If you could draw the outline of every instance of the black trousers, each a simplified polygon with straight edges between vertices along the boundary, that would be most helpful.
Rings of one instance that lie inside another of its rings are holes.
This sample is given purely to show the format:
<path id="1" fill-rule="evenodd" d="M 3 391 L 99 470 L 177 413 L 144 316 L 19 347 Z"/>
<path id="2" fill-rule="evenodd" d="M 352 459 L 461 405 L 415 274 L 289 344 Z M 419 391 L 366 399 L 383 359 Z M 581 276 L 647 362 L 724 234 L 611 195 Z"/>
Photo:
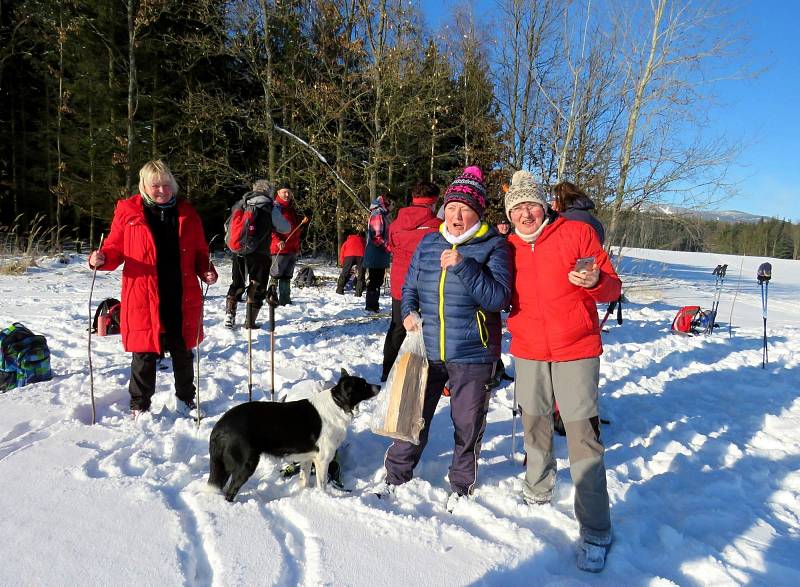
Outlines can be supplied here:
<path id="1" fill-rule="evenodd" d="M 129 384 L 130 404 L 132 410 L 148 410 L 155 390 L 158 353 L 147 352 L 143 353 L 132 352 L 131 375 Z M 193 400 L 195 396 L 195 387 L 193 381 L 193 352 L 186 349 L 181 336 L 172 336 L 164 334 L 161 338 L 162 350 L 169 351 L 171 357 L 177 397 L 183 401 Z"/>
<path id="2" fill-rule="evenodd" d="M 232 261 L 232 280 L 227 295 L 240 299 L 242 294 L 247 290 L 247 300 L 259 308 L 263 305 L 269 280 L 269 274 L 271 259 L 269 255 L 258 253 L 252 253 L 245 256 L 234 255 Z M 245 282 L 249 276 L 249 285 Z"/>
<path id="3" fill-rule="evenodd" d="M 356 267 L 357 274 L 355 288 L 355 295 L 361 297 L 364 288 L 365 274 L 365 270 L 362 265 L 363 257 L 355 256 L 347 256 L 344 260 L 338 280 L 336 289 L 337 293 L 343 294 L 345 285 L 346 285 L 353 267 Z"/>
<path id="4" fill-rule="evenodd" d="M 370 267 L 368 270 L 368 277 L 366 285 L 366 293 L 365 306 L 366 310 L 377 312 L 379 311 L 379 307 L 380 289 L 384 282 L 385 272 L 385 268 L 374 268 Z"/>
<path id="5" fill-rule="evenodd" d="M 392 315 L 388 330 L 385 337 L 383 353 L 383 364 L 381 382 L 385 382 L 392 367 L 396 359 L 400 348 L 406 337 L 406 331 L 403 322 L 401 308 L 401 301 L 392 297 Z"/>

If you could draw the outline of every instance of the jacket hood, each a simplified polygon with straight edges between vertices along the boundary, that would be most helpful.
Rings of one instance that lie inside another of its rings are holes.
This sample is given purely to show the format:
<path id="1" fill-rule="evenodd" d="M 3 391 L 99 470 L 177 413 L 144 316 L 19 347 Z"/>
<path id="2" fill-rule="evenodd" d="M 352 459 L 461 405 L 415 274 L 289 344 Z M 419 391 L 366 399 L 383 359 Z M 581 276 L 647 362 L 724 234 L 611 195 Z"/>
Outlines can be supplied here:
<path id="1" fill-rule="evenodd" d="M 591 210 L 595 209 L 595 204 L 591 199 L 586 196 L 582 196 L 578 198 L 568 206 L 567 210 Z"/>
<path id="2" fill-rule="evenodd" d="M 430 207 L 426 206 L 411 205 L 400 209 L 397 213 L 397 216 L 393 223 L 397 229 L 404 230 L 411 230 L 426 226 L 438 227 L 442 221 L 430 210 Z"/>
<path id="3" fill-rule="evenodd" d="M 379 196 L 374 200 L 373 200 L 370 206 L 370 211 L 374 211 L 378 209 L 384 212 L 388 212 L 388 208 L 386 200 L 383 196 Z"/>

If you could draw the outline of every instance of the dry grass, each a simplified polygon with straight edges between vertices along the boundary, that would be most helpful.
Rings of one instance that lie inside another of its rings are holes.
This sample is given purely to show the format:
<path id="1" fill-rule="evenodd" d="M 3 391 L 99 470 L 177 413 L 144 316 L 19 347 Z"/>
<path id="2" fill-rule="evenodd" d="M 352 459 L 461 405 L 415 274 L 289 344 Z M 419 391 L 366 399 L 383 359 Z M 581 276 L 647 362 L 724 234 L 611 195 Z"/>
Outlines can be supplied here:
<path id="1" fill-rule="evenodd" d="M 25 273 L 29 267 L 37 267 L 37 265 L 34 258 L 15 258 L 13 259 L 0 259 L 0 275 L 20 275 Z"/>

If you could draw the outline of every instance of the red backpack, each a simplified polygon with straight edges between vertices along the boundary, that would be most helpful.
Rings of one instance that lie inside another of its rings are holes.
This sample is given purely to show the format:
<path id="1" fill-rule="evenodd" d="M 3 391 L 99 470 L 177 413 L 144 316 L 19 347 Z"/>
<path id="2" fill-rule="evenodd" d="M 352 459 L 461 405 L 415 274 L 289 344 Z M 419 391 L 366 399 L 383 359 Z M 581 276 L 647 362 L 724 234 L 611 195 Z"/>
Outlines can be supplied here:
<path id="1" fill-rule="evenodd" d="M 225 242 L 230 251 L 237 255 L 244 256 L 261 249 L 267 238 L 271 233 L 272 227 L 270 218 L 273 202 L 270 197 L 260 193 L 249 192 L 238 202 L 233 207 L 231 213 L 225 224 Z M 262 221 L 258 218 L 263 214 L 267 220 Z"/>
<path id="2" fill-rule="evenodd" d="M 677 313 L 672 323 L 671 330 L 674 333 L 687 334 L 696 333 L 700 322 L 699 317 L 701 313 L 701 309 L 700 306 L 683 306 Z"/>

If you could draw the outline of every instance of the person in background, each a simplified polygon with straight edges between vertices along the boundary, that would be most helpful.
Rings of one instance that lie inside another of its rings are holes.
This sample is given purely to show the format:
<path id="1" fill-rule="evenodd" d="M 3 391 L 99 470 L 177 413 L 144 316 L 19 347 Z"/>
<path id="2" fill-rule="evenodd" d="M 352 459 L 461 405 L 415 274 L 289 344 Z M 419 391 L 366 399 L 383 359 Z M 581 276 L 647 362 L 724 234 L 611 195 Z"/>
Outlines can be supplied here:
<path id="1" fill-rule="evenodd" d="M 241 206 L 244 201 L 258 209 L 255 221 L 255 227 L 259 245 L 257 249 L 245 255 L 234 254 L 232 258 L 232 279 L 226 297 L 226 314 L 224 324 L 226 328 L 234 328 L 238 303 L 242 295 L 247 292 L 247 306 L 245 328 L 257 329 L 256 319 L 266 298 L 270 265 L 269 243 L 274 230 L 287 234 L 291 228 L 280 212 L 274 205 L 274 186 L 263 178 L 254 182 L 250 191 L 233 208 Z"/>
<path id="2" fill-rule="evenodd" d="M 502 236 L 506 238 L 510 235 L 511 225 L 508 219 L 504 216 L 496 223 L 495 227 L 498 233 Z"/>
<path id="3" fill-rule="evenodd" d="M 598 394 L 600 356 L 602 348 L 596 303 L 617 299 L 622 286 L 593 229 L 584 223 L 568 221 L 548 206 L 544 191 L 528 171 L 516 171 L 505 199 L 506 211 L 515 229 L 510 238 L 515 275 L 508 327 L 512 338 L 510 350 L 516 365 L 516 396 L 522 417 L 527 464 L 523 493 L 524 501 L 537 507 L 551 502 L 556 479 L 556 461 L 553 454 L 553 406 L 557 400 L 565 424 L 571 475 L 575 489 L 574 508 L 580 531 L 578 567 L 589 572 L 602 570 L 612 539 L 609 501 L 600 430 Z M 589 266 L 583 267 L 575 263 L 580 259 Z"/>
<path id="4" fill-rule="evenodd" d="M 354 291 L 357 297 L 361 297 L 364 286 L 364 269 L 362 264 L 365 248 L 365 239 L 363 235 L 351 233 L 343 243 L 339 253 L 339 263 L 341 266 L 341 271 L 337 281 L 336 294 L 344 295 L 344 289 L 352 272 L 355 267 L 356 275 L 356 281 Z"/>
<path id="5" fill-rule="evenodd" d="M 129 384 L 130 406 L 135 420 L 141 413 L 149 411 L 156 381 L 156 362 L 162 352 L 168 350 L 172 359 L 178 410 L 185 415 L 196 409 L 193 376 L 192 349 L 203 340 L 202 322 L 202 294 L 198 279 L 209 285 L 216 283 L 218 275 L 210 260 L 200 217 L 188 201 L 177 197 L 178 185 L 168 166 L 160 160 L 145 163 L 139 174 L 139 193 L 117 203 L 109 235 L 99 250 L 93 251 L 89 258 L 89 266 L 104 271 L 111 271 L 122 265 L 121 332 L 124 350 L 132 353 L 131 371 Z"/>
<path id="6" fill-rule="evenodd" d="M 411 204 L 399 210 L 396 218 L 391 224 L 389 230 L 388 247 L 392 257 L 390 277 L 392 304 L 392 315 L 384 342 L 383 359 L 381 382 L 385 382 L 406 335 L 401 312 L 401 303 L 403 284 L 414 252 L 419 243 L 425 235 L 438 230 L 442 220 L 435 215 L 436 205 L 440 191 L 439 186 L 427 181 L 420 181 L 411 189 Z"/>
<path id="7" fill-rule="evenodd" d="M 394 202 L 390 194 L 383 194 L 374 200 L 370 207 L 370 216 L 366 233 L 366 244 L 363 265 L 368 274 L 366 290 L 365 310 L 373 312 L 379 312 L 379 305 L 380 289 L 383 284 L 386 269 L 390 266 L 391 256 L 387 246 L 390 221 L 389 216 L 394 207 Z"/>
<path id="8" fill-rule="evenodd" d="M 284 233 L 273 232 L 271 241 L 270 252 L 273 256 L 270 271 L 271 282 L 277 282 L 279 306 L 291 304 L 291 283 L 297 259 L 300 251 L 301 225 L 308 222 L 308 218 L 300 216 L 295 207 L 293 192 L 287 187 L 282 187 L 276 192 L 275 207 L 289 224 L 288 234 Z"/>
<path id="9" fill-rule="evenodd" d="M 605 236 L 603 225 L 591 211 L 595 209 L 595 204 L 589 197 L 574 184 L 569 182 L 561 182 L 553 187 L 553 198 L 552 208 L 562 216 L 570 220 L 575 220 L 589 224 L 595 231 L 601 245 L 603 245 Z"/>
<path id="10" fill-rule="evenodd" d="M 446 382 L 450 381 L 450 413 L 454 428 L 454 448 L 448 477 L 452 492 L 446 505 L 451 512 L 460 499 L 471 494 L 477 480 L 477 467 L 490 396 L 487 386 L 500 353 L 501 335 L 500 311 L 509 303 L 512 279 L 508 244 L 491 226 L 481 220 L 486 207 L 486 191 L 481 170 L 471 165 L 447 189 L 444 198 L 445 219 L 438 231 L 425 236 L 417 247 L 408 270 L 402 292 L 403 325 L 409 331 L 422 329 L 429 364 L 423 410 L 424 425 L 417 445 L 396 439 L 385 455 L 386 480 L 380 495 L 392 495 L 395 486 L 409 481 L 427 443 L 431 422 Z"/>

